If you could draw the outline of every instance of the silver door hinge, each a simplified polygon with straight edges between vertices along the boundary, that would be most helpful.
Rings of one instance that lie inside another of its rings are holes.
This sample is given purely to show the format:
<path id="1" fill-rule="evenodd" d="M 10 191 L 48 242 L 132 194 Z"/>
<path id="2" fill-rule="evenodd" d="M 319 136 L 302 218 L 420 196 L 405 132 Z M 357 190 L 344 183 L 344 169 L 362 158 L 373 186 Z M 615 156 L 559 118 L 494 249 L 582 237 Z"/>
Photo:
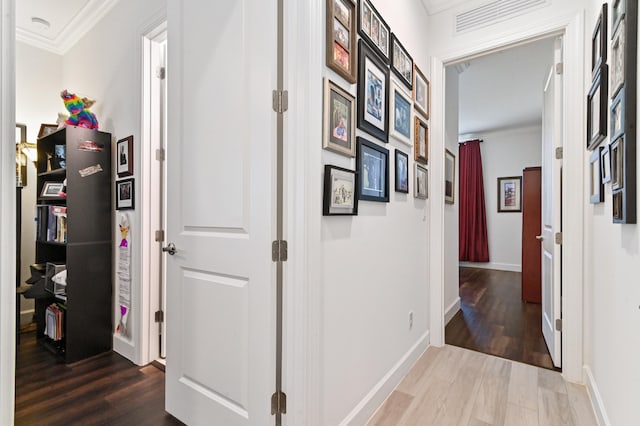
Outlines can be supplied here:
<path id="1" fill-rule="evenodd" d="M 556 319 L 555 324 L 556 331 L 561 332 L 562 332 L 562 319 Z"/>
<path id="2" fill-rule="evenodd" d="M 274 415 L 278 413 L 282 414 L 286 414 L 286 394 L 281 391 L 276 391 L 271 398 L 271 414 Z"/>
<path id="3" fill-rule="evenodd" d="M 156 231 L 155 232 L 155 241 L 158 242 L 163 242 L 164 240 L 164 230 L 158 230 Z"/>
<path id="4" fill-rule="evenodd" d="M 159 161 L 164 161 L 165 159 L 165 150 L 163 149 L 156 149 L 156 160 Z"/>
<path id="5" fill-rule="evenodd" d="M 288 257 L 288 245 L 286 240 L 276 240 L 272 242 L 272 262 L 286 262 Z"/>
<path id="6" fill-rule="evenodd" d="M 156 77 L 160 79 L 160 80 L 164 80 L 166 76 L 166 68 L 162 66 L 158 66 L 156 69 Z"/>
<path id="7" fill-rule="evenodd" d="M 274 111 L 278 113 L 285 113 L 288 109 L 288 91 L 284 90 L 274 90 L 272 96 L 272 100 L 273 104 L 272 106 Z"/>
<path id="8" fill-rule="evenodd" d="M 563 159 L 563 147 L 557 147 L 555 150 L 555 158 L 559 160 L 562 159 Z"/>
<path id="9" fill-rule="evenodd" d="M 563 236 L 562 232 L 559 232 L 555 233 L 555 243 L 559 245 L 562 245 L 563 243 Z"/>
<path id="10" fill-rule="evenodd" d="M 160 323 L 164 321 L 164 314 L 162 310 L 159 310 L 155 312 L 155 321 L 156 323 Z"/>
<path id="11" fill-rule="evenodd" d="M 563 63 L 559 63 L 555 65 L 556 74 L 560 75 L 563 74 Z"/>

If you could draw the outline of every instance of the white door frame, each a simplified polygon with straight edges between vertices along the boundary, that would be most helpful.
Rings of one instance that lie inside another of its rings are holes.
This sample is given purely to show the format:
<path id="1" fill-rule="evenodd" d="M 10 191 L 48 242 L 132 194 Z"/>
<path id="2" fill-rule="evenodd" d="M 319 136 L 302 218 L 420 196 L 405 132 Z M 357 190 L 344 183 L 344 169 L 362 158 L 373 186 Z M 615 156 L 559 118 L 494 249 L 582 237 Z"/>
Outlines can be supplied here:
<path id="1" fill-rule="evenodd" d="M 445 53 L 439 57 L 434 57 L 432 63 L 432 99 L 436 112 L 444 111 L 445 91 L 444 66 L 466 59 L 556 34 L 562 34 L 565 42 L 564 73 L 566 77 L 563 89 L 563 114 L 564 118 L 563 135 L 564 154 L 563 165 L 563 187 L 572 189 L 565 192 L 562 202 L 563 214 L 563 298 L 562 303 L 563 325 L 562 351 L 563 355 L 563 376 L 567 381 L 583 383 L 583 222 L 584 202 L 583 198 L 584 146 L 584 10 L 576 14 L 555 17 L 542 22 L 533 29 L 529 27 L 521 31 L 504 34 L 496 33 L 492 40 L 469 45 L 459 50 Z M 442 220 L 444 212 L 444 201 L 431 202 L 431 261 L 430 278 L 431 286 L 430 293 L 431 323 L 431 345 L 444 346 L 444 305 L 443 301 L 444 277 L 444 228 Z M 432 156 L 430 167 L 433 175 L 443 177 L 445 116 L 434 114 L 432 125 L 432 150 L 443 154 Z M 440 188 L 433 188 L 433 200 L 443 200 Z"/>

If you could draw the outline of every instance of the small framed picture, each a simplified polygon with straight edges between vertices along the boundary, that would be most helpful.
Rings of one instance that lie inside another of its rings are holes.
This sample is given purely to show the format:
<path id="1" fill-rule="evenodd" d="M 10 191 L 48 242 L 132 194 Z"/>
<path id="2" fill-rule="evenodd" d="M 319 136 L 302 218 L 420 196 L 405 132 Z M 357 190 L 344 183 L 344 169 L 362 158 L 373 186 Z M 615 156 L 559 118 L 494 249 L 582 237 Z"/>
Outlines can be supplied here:
<path id="1" fill-rule="evenodd" d="M 412 139 L 413 130 L 412 121 L 412 104 L 411 96 L 407 93 L 393 80 L 391 80 L 390 103 L 390 135 L 402 142 L 410 146 L 413 144 Z"/>
<path id="2" fill-rule="evenodd" d="M 124 179 L 116 182 L 116 210 L 127 210 L 135 208 L 135 190 L 134 181 L 133 177 L 128 179 Z"/>
<path id="3" fill-rule="evenodd" d="M 133 137 L 132 135 L 117 141 L 117 173 L 118 177 L 122 177 L 129 176 L 133 175 Z"/>
<path id="4" fill-rule="evenodd" d="M 587 97 L 587 150 L 594 150 L 607 135 L 607 128 L 608 82 L 608 66 L 604 63 L 597 74 Z"/>
<path id="5" fill-rule="evenodd" d="M 601 167 L 600 176 L 601 174 L 602 184 L 611 182 L 612 177 L 611 174 L 611 166 L 610 147 L 606 145 L 601 151 L 601 159 L 600 163 Z"/>
<path id="6" fill-rule="evenodd" d="M 612 189 L 616 190 L 624 188 L 624 136 L 622 136 L 609 145 L 610 152 L 611 172 L 611 179 Z"/>
<path id="7" fill-rule="evenodd" d="M 625 29 L 625 21 L 622 19 L 613 37 L 611 48 L 611 97 L 614 99 L 624 84 L 625 80 L 625 40 L 626 36 Z"/>
<path id="8" fill-rule="evenodd" d="M 455 200 L 455 186 L 456 188 L 455 179 L 456 174 L 455 161 L 455 155 L 450 151 L 446 148 L 445 155 L 445 185 L 444 189 L 445 201 L 446 204 L 454 204 Z"/>
<path id="9" fill-rule="evenodd" d="M 595 204 L 600 203 L 604 201 L 604 189 L 601 177 L 601 152 L 603 149 L 603 147 L 599 147 L 594 150 L 590 157 L 590 203 Z"/>
<path id="10" fill-rule="evenodd" d="M 358 127 L 384 142 L 388 142 L 388 128 L 389 116 L 388 111 L 389 99 L 389 69 L 378 55 L 361 39 L 358 44 L 359 48 L 358 106 Z"/>
<path id="11" fill-rule="evenodd" d="M 612 24 L 611 28 L 612 34 L 616 32 L 620 23 L 621 23 L 625 16 L 626 12 L 626 0 L 612 0 L 612 7 L 611 20 Z"/>
<path id="12" fill-rule="evenodd" d="M 326 56 L 327 66 L 333 70 L 350 83 L 355 83 L 357 68 L 356 62 L 357 58 L 355 51 L 356 47 L 356 26 L 355 13 L 356 5 L 349 0 L 327 0 L 326 45 Z"/>
<path id="13" fill-rule="evenodd" d="M 59 129 L 57 124 L 41 124 L 37 138 L 39 139 L 49 135 Z"/>
<path id="14" fill-rule="evenodd" d="M 428 199 L 428 172 L 426 168 L 415 162 L 415 186 L 414 197 L 420 199 Z"/>
<path id="15" fill-rule="evenodd" d="M 617 95 L 612 102 L 610 112 L 610 139 L 614 140 L 624 133 L 624 124 L 625 102 L 624 100 L 625 96 L 625 92 L 624 88 L 619 91 Z"/>
<path id="16" fill-rule="evenodd" d="M 358 137 L 357 142 L 357 160 L 356 160 L 358 176 L 358 199 L 370 201 L 385 202 L 389 202 L 388 163 L 388 150 L 376 144 L 361 137 Z"/>
<path id="17" fill-rule="evenodd" d="M 323 216 L 342 215 L 357 215 L 356 178 L 356 174 L 354 171 L 331 165 L 325 165 L 324 178 Z"/>
<path id="18" fill-rule="evenodd" d="M 607 60 L 607 49 L 608 43 L 607 24 L 608 20 L 607 11 L 607 3 L 603 3 L 602 9 L 595 26 L 592 36 L 592 52 L 591 63 L 592 77 L 598 72 L 600 68 Z"/>
<path id="19" fill-rule="evenodd" d="M 363 38 L 381 57 L 385 64 L 389 64 L 389 54 L 390 28 L 369 0 L 359 0 L 359 8 L 358 31 Z"/>
<path id="20" fill-rule="evenodd" d="M 331 81 L 325 78 L 324 83 L 324 129 L 323 148 L 351 157 L 355 157 L 355 125 L 356 105 L 354 97 Z"/>
<path id="21" fill-rule="evenodd" d="M 613 223 L 624 223 L 624 217 L 623 213 L 624 207 L 624 190 L 619 190 L 612 193 L 612 198 L 613 204 L 612 209 Z"/>
<path id="22" fill-rule="evenodd" d="M 406 87 L 410 90 L 412 89 L 414 64 L 413 60 L 396 36 L 395 33 L 392 33 L 391 56 L 391 69 L 399 78 Z"/>
<path id="23" fill-rule="evenodd" d="M 417 110 L 424 115 L 425 119 L 429 119 L 430 105 L 430 85 L 429 81 L 416 65 L 415 68 L 414 73 L 413 96 L 414 103 Z"/>
<path id="24" fill-rule="evenodd" d="M 420 163 L 424 164 L 428 164 L 428 125 L 417 116 L 414 116 L 414 160 Z"/>
<path id="25" fill-rule="evenodd" d="M 396 149 L 395 152 L 395 191 L 402 193 L 409 193 L 409 179 L 408 172 L 409 164 L 408 155 L 400 150 Z"/>
<path id="26" fill-rule="evenodd" d="M 44 199 L 61 198 L 61 192 L 63 192 L 64 186 L 63 182 L 44 182 L 43 187 L 41 191 L 40 198 Z"/>
<path id="27" fill-rule="evenodd" d="M 497 179 L 498 187 L 498 212 L 522 212 L 521 203 L 521 188 L 522 176 L 515 176 L 513 177 L 500 177 Z"/>

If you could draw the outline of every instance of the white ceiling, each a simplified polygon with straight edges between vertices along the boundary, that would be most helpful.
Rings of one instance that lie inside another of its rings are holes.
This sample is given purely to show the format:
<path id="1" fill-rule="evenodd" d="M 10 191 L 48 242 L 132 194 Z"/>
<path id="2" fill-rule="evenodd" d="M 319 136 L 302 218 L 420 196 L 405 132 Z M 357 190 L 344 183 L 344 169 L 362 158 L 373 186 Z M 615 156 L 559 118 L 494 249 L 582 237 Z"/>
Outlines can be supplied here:
<path id="1" fill-rule="evenodd" d="M 458 6 L 465 3 L 475 4 L 486 3 L 491 0 L 478 1 L 480 0 L 421 0 L 430 16 L 441 12 Z"/>
<path id="2" fill-rule="evenodd" d="M 505 50 L 475 59 L 464 64 L 469 66 L 459 76 L 459 135 L 471 134 L 506 128 L 538 124 L 541 124 L 543 91 L 545 81 L 553 62 L 553 39 L 547 39 Z"/>

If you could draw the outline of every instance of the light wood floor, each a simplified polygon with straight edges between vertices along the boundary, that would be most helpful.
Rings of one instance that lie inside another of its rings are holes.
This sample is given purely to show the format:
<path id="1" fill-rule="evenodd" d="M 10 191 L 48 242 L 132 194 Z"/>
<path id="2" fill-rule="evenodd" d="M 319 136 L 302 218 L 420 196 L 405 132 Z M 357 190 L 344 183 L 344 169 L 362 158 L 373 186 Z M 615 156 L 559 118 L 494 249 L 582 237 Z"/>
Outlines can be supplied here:
<path id="1" fill-rule="evenodd" d="M 447 345 L 441 348 L 430 347 L 415 364 L 400 384 L 369 421 L 367 425 L 402 425 L 471 426 L 490 425 L 527 426 L 542 425 L 557 426 L 561 425 L 590 426 L 597 425 L 585 387 L 565 382 L 560 373 L 453 346 Z"/>

